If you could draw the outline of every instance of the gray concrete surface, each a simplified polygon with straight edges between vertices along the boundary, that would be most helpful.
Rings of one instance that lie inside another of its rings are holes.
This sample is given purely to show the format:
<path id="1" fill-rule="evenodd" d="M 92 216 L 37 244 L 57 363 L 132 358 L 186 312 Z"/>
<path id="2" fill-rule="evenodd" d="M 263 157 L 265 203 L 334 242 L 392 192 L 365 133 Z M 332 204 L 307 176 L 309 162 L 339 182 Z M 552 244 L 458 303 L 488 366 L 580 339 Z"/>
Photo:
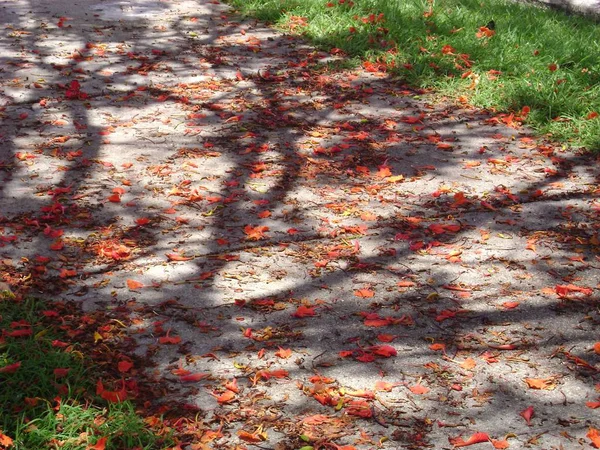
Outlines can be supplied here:
<path id="1" fill-rule="evenodd" d="M 531 0 L 531 4 L 536 4 L 556 9 L 565 11 L 572 14 L 578 14 L 596 19 L 600 19 L 600 1 L 596 0 Z"/>
<path id="2" fill-rule="evenodd" d="M 585 405 L 598 400 L 600 357 L 592 349 L 599 336 L 598 161 L 531 136 L 526 128 L 509 128 L 487 113 L 439 102 L 379 73 L 326 71 L 323 64 L 332 57 L 253 21 L 241 21 L 219 3 L 193 0 L 38 2 L 0 1 L 2 121 L 0 125 L 1 267 L 4 280 L 33 294 L 80 303 L 87 310 L 105 309 L 126 325 L 125 334 L 136 343 L 133 362 L 155 382 L 156 403 L 197 408 L 203 433 L 182 448 L 233 448 L 244 443 L 237 432 L 262 427 L 268 435 L 257 447 L 282 450 L 302 447 L 300 435 L 357 448 L 453 448 L 450 439 L 483 431 L 495 440 L 508 440 L 510 448 L 562 449 L 591 448 L 586 432 L 600 426 L 597 411 Z M 242 389 L 230 404 L 219 404 L 216 398 L 234 378 Z M 210 375 L 197 383 L 182 383 L 175 369 Z M 350 402 L 366 400 L 367 417 L 358 417 Z M 531 405 L 536 413 L 529 426 L 519 414 Z M 547 389 L 528 388 L 527 379 L 545 379 Z M 167 331 L 182 341 L 176 345 L 160 344 Z M 279 347 L 293 350 L 288 360 L 275 355 Z M 376 382 L 390 382 L 389 390 L 376 391 Z M 268 374 L 278 369 L 288 371 L 282 379 Z M 321 405 L 318 395 L 329 397 L 331 404 Z M 203 443 L 209 431 L 222 433 Z M 472 448 L 492 448 L 488 441 Z"/>

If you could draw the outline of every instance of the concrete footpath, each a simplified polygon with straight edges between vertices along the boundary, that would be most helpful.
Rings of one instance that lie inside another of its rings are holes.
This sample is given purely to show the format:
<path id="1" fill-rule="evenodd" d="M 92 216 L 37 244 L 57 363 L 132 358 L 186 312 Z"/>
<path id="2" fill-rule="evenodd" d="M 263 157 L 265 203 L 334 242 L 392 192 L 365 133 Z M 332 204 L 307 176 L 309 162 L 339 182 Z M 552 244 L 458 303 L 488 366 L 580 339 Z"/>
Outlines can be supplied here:
<path id="1" fill-rule="evenodd" d="M 128 375 L 145 388 L 130 394 L 168 412 L 197 418 L 181 449 L 234 448 L 297 449 L 307 445 L 322 449 L 421 448 L 449 449 L 469 443 L 478 448 L 591 449 L 590 429 L 600 429 L 599 267 L 599 161 L 534 137 L 512 116 L 495 116 L 459 105 L 440 102 L 377 71 L 334 71 L 326 65 L 335 57 L 252 21 L 242 21 L 216 1 L 187 0 L 30 2 L 0 1 L 0 207 L 0 274 L 18 293 L 80 303 L 85 311 L 105 310 L 114 320 L 101 345 L 126 345 L 135 368 Z"/>
<path id="2" fill-rule="evenodd" d="M 533 0 L 532 3 L 535 4 L 545 5 L 553 8 L 566 11 L 569 13 L 574 13 L 590 17 L 596 19 L 600 19 L 600 1 L 596 0 L 538 0 L 540 1 Z"/>

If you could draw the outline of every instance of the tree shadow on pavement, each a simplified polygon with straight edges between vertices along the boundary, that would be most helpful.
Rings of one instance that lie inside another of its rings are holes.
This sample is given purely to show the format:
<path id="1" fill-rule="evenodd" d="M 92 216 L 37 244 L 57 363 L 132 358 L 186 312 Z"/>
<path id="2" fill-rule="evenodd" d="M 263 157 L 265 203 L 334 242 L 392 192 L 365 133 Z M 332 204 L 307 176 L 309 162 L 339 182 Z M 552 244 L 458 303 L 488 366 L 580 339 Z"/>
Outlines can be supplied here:
<path id="1" fill-rule="evenodd" d="M 199 414 L 203 426 L 188 438 L 230 447 L 260 426 L 270 429 L 269 445 L 297 446 L 302 433 L 368 448 L 385 435 L 408 447 L 430 444 L 443 449 L 449 436 L 485 431 L 496 440 L 515 432 L 521 444 L 545 430 L 544 445 L 566 445 L 588 429 L 586 401 L 594 400 L 598 358 L 591 350 L 597 321 L 598 171 L 591 155 L 576 155 L 528 135 L 515 119 L 439 102 L 377 70 L 334 71 L 328 63 L 337 59 L 255 23 L 229 16 L 223 5 L 194 2 L 137 2 L 130 5 L 86 1 L 77 12 L 60 3 L 42 6 L 23 2 L 3 19 L 10 36 L 4 38 L 2 153 L 2 272 L 21 296 L 36 295 L 80 303 L 85 311 L 124 323 L 132 356 L 144 373 L 138 398 L 168 414 Z M 568 410 L 569 434 L 544 429 Z M 540 420 L 526 428 L 518 412 L 532 404 Z M 206 373 L 199 383 L 186 384 L 181 373 Z M 525 378 L 546 380 L 546 388 L 529 390 Z M 225 387 L 235 378 L 242 392 Z"/>

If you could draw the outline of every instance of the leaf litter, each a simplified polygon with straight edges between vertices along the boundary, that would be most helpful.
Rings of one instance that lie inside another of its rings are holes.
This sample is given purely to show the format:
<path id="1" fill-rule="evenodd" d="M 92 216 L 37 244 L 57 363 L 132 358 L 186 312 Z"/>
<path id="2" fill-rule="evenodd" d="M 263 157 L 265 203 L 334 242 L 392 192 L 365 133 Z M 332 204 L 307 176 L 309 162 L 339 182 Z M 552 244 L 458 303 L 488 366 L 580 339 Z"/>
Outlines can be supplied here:
<path id="1" fill-rule="evenodd" d="M 340 52 L 319 51 L 252 21 L 238 18 L 217 2 L 149 2 L 144 24 L 115 20 L 110 5 L 87 0 L 95 19 L 58 1 L 43 9 L 3 12 L 14 29 L 26 24 L 27 32 L 0 42 L 11 62 L 2 73 L 1 171 L 3 204 L 0 232 L 2 278 L 21 299 L 31 294 L 72 305 L 94 319 L 71 338 L 97 353 L 111 349 L 113 379 L 98 379 L 95 393 L 111 403 L 134 399 L 150 418 L 163 415 L 184 448 L 363 448 L 453 448 L 491 444 L 496 448 L 599 446 L 598 422 L 590 413 L 599 400 L 598 357 L 599 173 L 594 155 L 579 154 L 531 135 L 518 121 L 457 105 L 391 79 L 381 65 L 345 70 L 334 68 Z M 19 339 L 31 332 L 27 323 L 13 323 L 0 339 Z M 17 362 L 0 367 L 0 375 L 19 371 Z"/>

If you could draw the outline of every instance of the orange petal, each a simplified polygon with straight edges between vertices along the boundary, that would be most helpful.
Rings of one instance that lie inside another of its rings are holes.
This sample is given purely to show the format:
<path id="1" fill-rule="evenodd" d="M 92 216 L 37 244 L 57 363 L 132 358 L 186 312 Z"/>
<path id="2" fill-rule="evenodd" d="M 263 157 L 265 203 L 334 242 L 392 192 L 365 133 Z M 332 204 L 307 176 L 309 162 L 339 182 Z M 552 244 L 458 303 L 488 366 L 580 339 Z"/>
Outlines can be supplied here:
<path id="1" fill-rule="evenodd" d="M 144 284 L 138 281 L 130 279 L 127 280 L 127 285 L 130 290 L 135 290 L 144 287 Z"/>

